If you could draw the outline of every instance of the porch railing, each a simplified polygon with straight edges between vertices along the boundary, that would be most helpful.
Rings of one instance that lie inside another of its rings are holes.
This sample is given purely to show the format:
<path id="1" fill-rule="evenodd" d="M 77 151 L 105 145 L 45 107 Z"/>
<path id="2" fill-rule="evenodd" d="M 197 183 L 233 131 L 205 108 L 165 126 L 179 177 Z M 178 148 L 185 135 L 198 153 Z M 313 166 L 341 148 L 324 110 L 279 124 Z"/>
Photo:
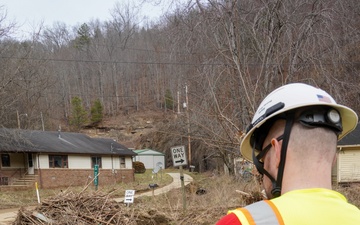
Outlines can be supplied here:
<path id="1" fill-rule="evenodd" d="M 27 171 L 26 172 L 25 168 L 17 168 L 12 174 L 8 175 L 4 175 L 0 173 L 0 185 L 10 185 L 20 177 L 24 177 L 26 175 Z"/>

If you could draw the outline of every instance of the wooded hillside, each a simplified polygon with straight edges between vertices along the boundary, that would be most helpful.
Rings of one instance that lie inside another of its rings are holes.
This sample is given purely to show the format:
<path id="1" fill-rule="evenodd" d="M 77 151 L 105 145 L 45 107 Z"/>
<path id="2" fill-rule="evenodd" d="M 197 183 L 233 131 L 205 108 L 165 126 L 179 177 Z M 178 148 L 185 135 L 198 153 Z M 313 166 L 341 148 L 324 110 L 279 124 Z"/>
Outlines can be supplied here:
<path id="1" fill-rule="evenodd" d="M 17 26 L 5 22 L 7 8 L 1 7 L 0 26 L 0 124 L 7 128 L 37 129 L 56 130 L 61 125 L 63 131 L 75 129 L 70 123 L 73 111 L 71 101 L 78 97 L 88 115 L 97 100 L 102 104 L 104 119 L 149 110 L 161 110 L 166 114 L 179 114 L 176 118 L 164 121 L 157 133 L 151 134 L 152 140 L 159 138 L 156 142 L 150 142 L 149 147 L 167 149 L 175 144 L 188 144 L 188 133 L 191 137 L 192 164 L 200 168 L 209 168 L 208 159 L 220 159 L 231 168 L 232 158 L 238 154 L 240 137 L 248 124 L 260 100 L 273 89 L 283 84 L 293 82 L 304 82 L 327 90 L 339 103 L 347 105 L 360 112 L 359 80 L 360 62 L 360 0 L 272 0 L 268 1 L 248 0 L 188 0 L 187 4 L 178 7 L 175 11 L 166 13 L 160 21 L 140 26 L 139 15 L 129 6 L 117 4 L 114 8 L 109 21 L 90 21 L 78 27 L 68 27 L 59 21 L 52 27 L 41 27 L 35 30 L 31 39 L 20 42 L 10 36 Z"/>

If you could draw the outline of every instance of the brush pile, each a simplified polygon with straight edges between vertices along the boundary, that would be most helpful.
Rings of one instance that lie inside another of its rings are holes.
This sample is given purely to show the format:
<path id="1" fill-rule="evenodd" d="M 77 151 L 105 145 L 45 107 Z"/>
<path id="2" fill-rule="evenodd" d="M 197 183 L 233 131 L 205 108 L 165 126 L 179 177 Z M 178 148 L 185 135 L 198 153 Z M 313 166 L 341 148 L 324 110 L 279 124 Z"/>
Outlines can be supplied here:
<path id="1" fill-rule="evenodd" d="M 125 204 L 119 203 L 110 198 L 110 194 L 95 192 L 89 194 L 85 192 L 77 193 L 70 192 L 66 193 L 61 193 L 49 199 L 44 200 L 39 206 L 32 210 L 21 208 L 18 213 L 16 220 L 13 224 L 18 225 L 33 224 L 37 225 L 50 224 L 57 225 L 64 224 L 79 225 L 92 224 L 135 225 L 160 224 L 168 224 L 169 221 L 167 217 L 163 215 L 154 214 L 153 212 L 145 210 L 136 212 L 131 208 L 126 206 Z"/>

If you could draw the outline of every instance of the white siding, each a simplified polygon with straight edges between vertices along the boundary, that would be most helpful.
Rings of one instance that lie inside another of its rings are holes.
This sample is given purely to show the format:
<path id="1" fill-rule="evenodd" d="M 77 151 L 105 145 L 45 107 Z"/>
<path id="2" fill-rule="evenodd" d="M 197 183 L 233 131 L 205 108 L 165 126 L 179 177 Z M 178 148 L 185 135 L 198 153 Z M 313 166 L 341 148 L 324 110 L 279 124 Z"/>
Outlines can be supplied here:
<path id="1" fill-rule="evenodd" d="M 10 167 L 8 168 L 24 168 L 24 154 L 17 154 L 11 153 L 9 154 L 10 160 Z M 5 166 L 4 168 L 6 168 Z"/>
<path id="2" fill-rule="evenodd" d="M 72 155 L 68 155 L 68 161 L 69 169 L 91 169 L 91 157 L 87 155 L 88 156 Z"/>
<path id="3" fill-rule="evenodd" d="M 68 164 L 70 169 L 91 169 L 91 156 L 89 155 L 83 155 L 85 156 L 77 155 L 68 155 Z M 114 155 L 112 159 L 111 156 L 101 156 L 102 164 L 102 169 L 110 169 L 119 170 L 120 168 L 120 156 L 115 156 Z M 39 155 L 39 159 L 40 167 L 45 169 L 49 168 L 49 156 L 47 155 Z M 126 168 L 123 169 L 132 169 L 132 158 L 128 156 L 125 158 Z M 23 165 L 23 160 L 22 158 L 22 164 L 20 165 Z M 37 160 L 36 158 L 36 162 L 37 164 Z"/>
<path id="4" fill-rule="evenodd" d="M 116 169 L 114 170 L 123 169 L 132 169 L 132 158 L 128 156 L 127 157 L 123 156 L 125 157 L 125 162 L 126 168 L 120 168 L 120 157 L 122 156 L 113 156 L 112 160 L 110 156 L 109 157 L 105 156 L 107 157 L 102 157 L 102 168 L 105 169 Z"/>
<path id="5" fill-rule="evenodd" d="M 120 157 L 119 156 L 115 156 L 114 159 L 114 166 L 116 169 L 120 169 Z"/>
<path id="6" fill-rule="evenodd" d="M 143 163 L 146 169 L 152 169 L 153 167 L 153 156 L 143 155 L 140 155 L 136 156 L 136 161 L 139 161 Z"/>
<path id="7" fill-rule="evenodd" d="M 49 159 L 48 155 L 39 155 L 39 167 L 42 169 L 48 169 L 49 167 Z"/>
<path id="8" fill-rule="evenodd" d="M 160 162 L 163 164 L 163 168 L 162 168 L 163 170 L 165 165 L 164 160 L 164 156 L 150 155 L 137 155 L 135 158 L 136 161 L 140 161 L 140 162 L 144 163 L 145 168 L 148 169 L 153 169 L 155 168 L 157 163 Z"/>
<path id="9" fill-rule="evenodd" d="M 338 178 L 338 182 L 359 182 L 360 180 L 360 150 L 345 150 L 340 153 L 339 152 L 338 161 L 338 174 L 337 172 Z"/>
<path id="10" fill-rule="evenodd" d="M 132 169 L 133 168 L 132 165 L 132 157 L 126 157 L 125 161 L 126 160 L 125 162 L 126 164 L 126 169 Z"/>
<path id="11" fill-rule="evenodd" d="M 103 156 L 101 160 L 102 160 L 102 169 L 118 169 L 118 168 L 116 164 L 116 158 L 118 157 L 113 157 L 112 160 L 110 156 Z"/>
<path id="12" fill-rule="evenodd" d="M 165 156 L 154 156 L 153 161 L 153 168 L 156 168 L 156 164 L 160 162 L 161 164 L 162 162 L 162 168 L 163 170 L 165 166 L 164 157 Z"/>

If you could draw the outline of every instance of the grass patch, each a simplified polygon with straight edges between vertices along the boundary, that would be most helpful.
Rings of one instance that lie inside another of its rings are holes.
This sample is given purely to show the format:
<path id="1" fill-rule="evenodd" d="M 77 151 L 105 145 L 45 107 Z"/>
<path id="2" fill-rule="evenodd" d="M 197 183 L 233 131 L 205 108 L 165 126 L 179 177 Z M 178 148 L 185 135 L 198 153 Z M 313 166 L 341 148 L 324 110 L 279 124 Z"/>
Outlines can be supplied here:
<path id="1" fill-rule="evenodd" d="M 168 175 L 166 170 L 162 170 L 157 174 L 153 174 L 151 170 L 146 170 L 146 172 L 141 174 L 135 174 L 135 181 L 128 183 L 118 183 L 110 185 L 103 185 L 99 184 L 97 192 L 111 193 L 111 197 L 123 197 L 126 190 L 135 190 L 137 194 L 146 191 L 150 191 L 149 186 L 150 183 L 155 183 L 162 187 L 172 182 L 172 178 Z M 34 189 L 21 191 L 2 191 L 0 194 L 0 209 L 16 208 L 21 206 L 36 205 L 37 203 L 37 197 L 35 187 Z M 89 184 L 87 187 L 79 186 L 64 187 L 60 188 L 50 189 L 39 189 L 40 199 L 45 199 L 56 195 L 62 192 L 72 192 L 77 193 L 82 192 L 95 192 L 95 187 L 93 184 Z"/>

